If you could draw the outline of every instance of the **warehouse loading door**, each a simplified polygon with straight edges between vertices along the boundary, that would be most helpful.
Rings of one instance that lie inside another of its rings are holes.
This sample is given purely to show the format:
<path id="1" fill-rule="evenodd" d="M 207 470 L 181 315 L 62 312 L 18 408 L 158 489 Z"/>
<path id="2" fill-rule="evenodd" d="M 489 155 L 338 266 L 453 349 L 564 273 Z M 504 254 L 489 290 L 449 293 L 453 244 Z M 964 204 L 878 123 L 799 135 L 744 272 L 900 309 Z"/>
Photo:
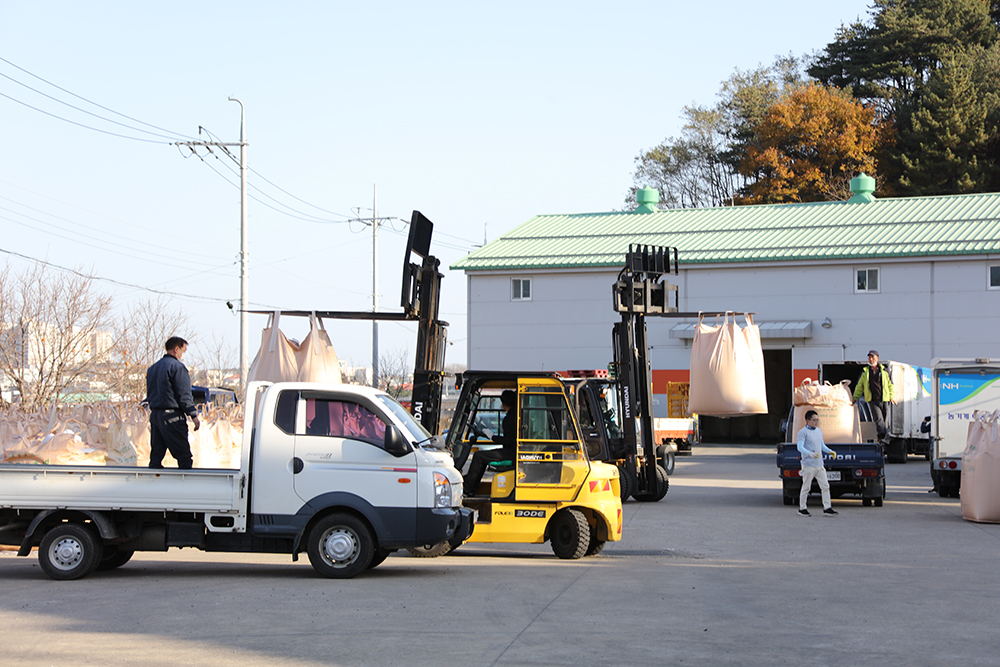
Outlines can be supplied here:
<path id="1" fill-rule="evenodd" d="M 781 420 L 786 418 L 792 402 L 792 358 L 791 349 L 763 349 L 768 410 L 768 414 L 728 418 L 719 418 L 704 416 L 700 417 L 701 438 L 702 442 L 731 444 L 740 443 L 778 443 L 782 437 L 779 428 Z"/>

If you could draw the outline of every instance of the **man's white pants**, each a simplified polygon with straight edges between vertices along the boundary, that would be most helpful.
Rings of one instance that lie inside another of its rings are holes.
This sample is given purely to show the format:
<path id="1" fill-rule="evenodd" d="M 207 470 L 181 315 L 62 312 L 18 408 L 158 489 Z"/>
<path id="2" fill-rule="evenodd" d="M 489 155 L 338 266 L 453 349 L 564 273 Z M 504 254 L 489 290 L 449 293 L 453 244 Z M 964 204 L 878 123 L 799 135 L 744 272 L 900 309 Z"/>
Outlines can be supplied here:
<path id="1" fill-rule="evenodd" d="M 817 480 L 821 493 L 822 501 L 824 509 L 831 507 L 830 486 L 824 466 L 804 466 L 801 468 L 802 484 L 799 500 L 799 505 L 800 509 L 807 509 L 807 500 L 811 487 L 813 479 Z"/>

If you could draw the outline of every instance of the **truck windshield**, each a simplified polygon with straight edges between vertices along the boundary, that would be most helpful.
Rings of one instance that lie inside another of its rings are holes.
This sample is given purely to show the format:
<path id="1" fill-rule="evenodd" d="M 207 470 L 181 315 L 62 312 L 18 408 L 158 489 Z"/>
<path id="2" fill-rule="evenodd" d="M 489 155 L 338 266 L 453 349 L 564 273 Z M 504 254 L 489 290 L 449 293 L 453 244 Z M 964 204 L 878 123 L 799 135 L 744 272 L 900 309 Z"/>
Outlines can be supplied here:
<path id="1" fill-rule="evenodd" d="M 403 406 L 390 396 L 379 393 L 378 398 L 386 407 L 403 425 L 410 437 L 413 443 L 424 441 L 432 437 L 430 433 L 418 422 L 414 418 Z"/>
<path id="2" fill-rule="evenodd" d="M 620 419 L 620 414 L 617 389 L 613 384 L 602 384 L 597 385 L 596 390 L 598 409 L 601 414 L 607 433 L 610 438 L 618 438 L 622 437 L 622 427 Z"/>

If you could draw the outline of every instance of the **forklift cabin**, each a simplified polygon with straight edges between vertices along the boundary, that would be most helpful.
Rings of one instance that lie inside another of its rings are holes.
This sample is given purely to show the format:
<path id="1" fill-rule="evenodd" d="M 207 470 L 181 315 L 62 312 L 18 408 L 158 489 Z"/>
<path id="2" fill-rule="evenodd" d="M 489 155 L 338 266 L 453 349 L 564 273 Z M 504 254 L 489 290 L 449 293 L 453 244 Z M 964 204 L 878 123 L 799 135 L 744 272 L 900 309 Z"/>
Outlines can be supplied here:
<path id="1" fill-rule="evenodd" d="M 476 450 L 500 447 L 491 440 L 493 435 L 502 435 L 503 410 L 500 404 L 500 394 L 506 390 L 516 391 L 517 447 L 515 459 L 489 463 L 479 488 L 466 490 L 464 505 L 476 510 L 476 525 L 469 542 L 542 543 L 550 539 L 554 551 L 560 558 L 577 558 L 598 553 L 606 541 L 620 540 L 621 516 L 617 468 L 589 460 L 568 395 L 573 389 L 554 373 L 534 372 L 467 372 L 461 376 L 461 392 L 446 443 L 453 455 L 456 467 L 462 470 Z"/>

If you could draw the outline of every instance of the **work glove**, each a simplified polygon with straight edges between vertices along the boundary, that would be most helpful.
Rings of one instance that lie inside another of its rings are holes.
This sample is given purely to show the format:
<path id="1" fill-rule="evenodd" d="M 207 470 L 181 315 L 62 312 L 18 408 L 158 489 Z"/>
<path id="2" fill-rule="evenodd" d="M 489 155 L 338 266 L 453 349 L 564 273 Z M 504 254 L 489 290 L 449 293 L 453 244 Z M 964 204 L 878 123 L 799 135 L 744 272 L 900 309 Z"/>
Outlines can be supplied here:
<path id="1" fill-rule="evenodd" d="M 813 458 L 821 458 L 821 454 L 819 452 L 815 452 L 811 454 L 812 459 Z"/>
<path id="2" fill-rule="evenodd" d="M 829 455 L 832 459 L 836 459 L 837 457 L 837 456 L 836 452 L 832 451 L 831 451 Z"/>

